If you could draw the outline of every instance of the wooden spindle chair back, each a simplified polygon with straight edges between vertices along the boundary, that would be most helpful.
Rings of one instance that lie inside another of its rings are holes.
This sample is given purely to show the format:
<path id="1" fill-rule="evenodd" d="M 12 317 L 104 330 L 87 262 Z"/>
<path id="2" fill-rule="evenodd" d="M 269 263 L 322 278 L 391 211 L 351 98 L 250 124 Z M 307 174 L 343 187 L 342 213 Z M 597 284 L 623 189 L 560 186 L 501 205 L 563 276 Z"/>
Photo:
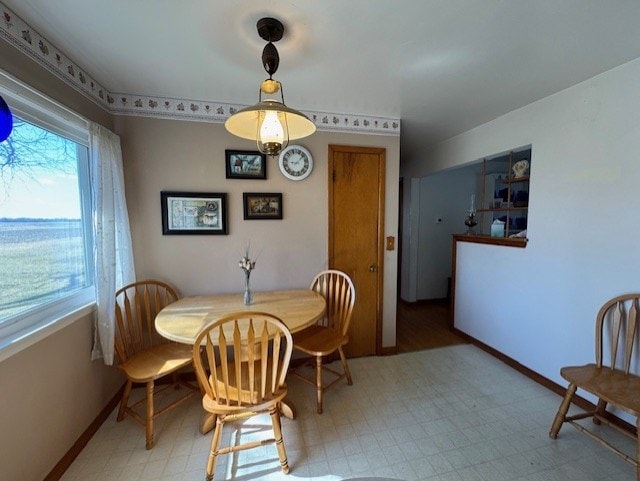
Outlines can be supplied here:
<path id="1" fill-rule="evenodd" d="M 204 478 L 212 481 L 218 456 L 275 443 L 283 473 L 289 472 L 280 419 L 280 404 L 287 393 L 285 379 L 291 358 L 293 343 L 291 333 L 282 321 L 271 314 L 260 312 L 238 312 L 224 317 L 204 327 L 195 340 L 193 351 L 193 361 L 197 378 L 204 391 L 202 404 L 205 410 L 217 416 Z M 248 442 L 220 448 L 223 427 L 226 422 L 247 418 L 267 411 L 271 419 L 274 437 L 270 439 Z"/>
<path id="2" fill-rule="evenodd" d="M 179 296 L 173 288 L 164 282 L 153 280 L 143 280 L 124 286 L 115 293 L 115 322 L 116 326 L 114 342 L 119 367 L 125 374 L 127 379 L 120 403 L 117 420 L 122 421 L 127 414 L 144 426 L 146 433 L 146 448 L 151 449 L 154 444 L 154 419 L 195 395 L 200 389 L 178 376 L 178 371 L 192 365 L 192 346 L 187 344 L 180 344 L 166 340 L 158 334 L 155 328 L 155 317 L 162 308 L 178 300 Z M 186 392 L 159 409 L 155 404 L 154 398 L 159 393 L 171 387 L 177 388 L 182 385 L 187 388 Z M 147 396 L 129 405 L 129 400 L 134 384 L 144 384 Z M 171 374 L 172 382 L 163 386 L 156 386 L 156 381 Z M 139 407 L 145 403 L 144 413 Z"/>
<path id="3" fill-rule="evenodd" d="M 221 405 L 241 407 L 262 405 L 271 401 L 281 394 L 285 388 L 285 379 L 292 353 L 292 339 L 288 328 L 276 317 L 266 313 L 251 312 L 228 315 L 203 329 L 196 339 L 194 346 L 204 346 L 203 356 L 194 355 L 194 367 L 199 380 L 207 395 Z"/>
<path id="4" fill-rule="evenodd" d="M 159 344 L 169 342 L 157 333 L 154 323 L 157 313 L 167 305 L 178 300 L 179 296 L 173 288 L 164 282 L 152 280 L 142 280 L 119 289 L 116 293 L 115 316 L 116 320 L 115 349 L 120 362 L 125 362 L 129 357 Z"/>
<path id="5" fill-rule="evenodd" d="M 616 297 L 604 304 L 599 311 L 596 318 L 596 366 L 601 367 L 608 367 L 612 369 L 620 369 L 629 375 L 634 349 L 638 341 L 638 305 L 640 294 L 629 294 Z M 609 342 L 607 347 L 607 339 Z"/>
<path id="6" fill-rule="evenodd" d="M 316 276 L 311 284 L 310 289 L 315 291 L 324 297 L 327 303 L 327 309 L 325 318 L 320 321 L 324 326 L 336 329 L 344 336 L 347 335 L 353 311 L 355 299 L 355 290 L 352 280 L 341 271 L 332 269 L 321 272 Z"/>
<path id="7" fill-rule="evenodd" d="M 332 268 L 319 273 L 312 282 L 310 288 L 324 297 L 326 301 L 326 315 L 314 325 L 306 328 L 294 335 L 294 349 L 298 350 L 313 357 L 315 362 L 307 363 L 315 367 L 315 375 L 313 379 L 298 372 L 304 367 L 304 363 L 292 370 L 292 374 L 303 381 L 316 387 L 316 409 L 319 414 L 323 412 L 323 393 L 337 383 L 341 378 L 346 378 L 348 386 L 353 384 L 343 347 L 349 342 L 348 332 L 355 302 L 355 288 L 351 279 L 346 273 Z M 334 355 L 337 351 L 342 365 L 342 372 L 337 371 L 323 364 L 323 357 Z M 323 370 L 333 374 L 333 380 L 327 384 L 323 382 L 322 374 Z"/>
<path id="8" fill-rule="evenodd" d="M 609 449 L 634 466 L 636 470 L 636 479 L 640 481 L 640 376 L 638 376 L 638 359 L 634 359 L 634 349 L 638 341 L 639 293 L 618 296 L 606 302 L 599 310 L 596 316 L 595 331 L 595 363 L 578 366 L 565 366 L 560 369 L 560 375 L 570 383 L 554 419 L 549 434 L 552 439 L 556 439 L 563 424 L 568 423 Z M 586 425 L 577 422 L 586 418 L 591 418 L 595 424 L 605 424 L 635 439 L 636 443 L 636 456 L 630 456 L 619 449 L 603 436 L 606 431 L 595 431 L 588 429 Z M 570 416 L 568 412 L 578 388 L 595 396 L 598 400 L 594 408 Z M 612 406 L 636 417 L 636 432 L 632 433 L 620 428 L 607 410 L 607 406 Z"/>

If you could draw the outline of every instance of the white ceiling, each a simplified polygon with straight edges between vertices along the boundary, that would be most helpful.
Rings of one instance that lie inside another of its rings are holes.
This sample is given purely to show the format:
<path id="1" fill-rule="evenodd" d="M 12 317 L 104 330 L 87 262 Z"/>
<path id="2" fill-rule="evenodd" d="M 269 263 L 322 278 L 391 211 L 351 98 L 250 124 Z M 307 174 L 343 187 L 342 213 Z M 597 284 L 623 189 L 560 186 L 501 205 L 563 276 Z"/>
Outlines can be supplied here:
<path id="1" fill-rule="evenodd" d="M 401 146 L 403 158 L 416 158 L 429 145 L 448 138 L 640 56 L 640 0 L 298 0 L 3 0 L 5 4 L 111 92 L 195 99 L 248 105 L 256 102 L 259 84 L 266 76 L 259 59 L 265 43 L 257 34 L 255 22 L 263 16 L 275 16 L 285 24 L 285 37 L 276 44 L 280 54 L 280 68 L 274 77 L 284 84 L 286 104 L 301 110 L 401 118 Z"/>

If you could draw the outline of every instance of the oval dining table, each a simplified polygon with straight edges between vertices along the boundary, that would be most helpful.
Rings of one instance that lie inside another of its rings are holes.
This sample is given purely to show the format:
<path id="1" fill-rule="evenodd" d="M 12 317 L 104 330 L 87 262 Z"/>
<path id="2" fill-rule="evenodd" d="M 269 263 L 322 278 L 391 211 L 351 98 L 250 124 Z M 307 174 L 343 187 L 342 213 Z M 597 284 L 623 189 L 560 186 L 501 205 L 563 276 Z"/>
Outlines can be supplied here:
<path id="1" fill-rule="evenodd" d="M 298 289 L 296 290 L 262 291 L 253 292 L 253 302 L 249 305 L 244 305 L 242 294 L 222 294 L 184 297 L 162 309 L 156 316 L 155 325 L 157 332 L 167 339 L 186 344 L 193 344 L 200 330 L 206 325 L 228 314 L 241 311 L 267 312 L 280 318 L 293 334 L 316 322 L 324 316 L 326 309 L 326 301 L 321 295 L 311 289 Z M 200 425 L 200 432 L 204 434 L 208 432 L 215 426 L 215 416 L 207 414 Z M 282 414 L 291 419 L 295 418 L 295 409 L 290 400 L 285 399 L 281 406 Z"/>

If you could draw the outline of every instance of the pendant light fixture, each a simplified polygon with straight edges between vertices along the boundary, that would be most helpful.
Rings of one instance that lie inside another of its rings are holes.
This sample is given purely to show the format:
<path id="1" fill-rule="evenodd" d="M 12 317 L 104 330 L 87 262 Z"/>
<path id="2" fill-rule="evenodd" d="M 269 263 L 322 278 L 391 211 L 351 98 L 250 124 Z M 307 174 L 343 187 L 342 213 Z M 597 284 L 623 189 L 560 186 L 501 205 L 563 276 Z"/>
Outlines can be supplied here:
<path id="1" fill-rule="evenodd" d="M 240 110 L 228 118 L 224 127 L 232 134 L 242 138 L 256 141 L 258 150 L 268 155 L 278 155 L 288 144 L 290 140 L 299 139 L 313 134 L 316 129 L 315 124 L 302 113 L 285 105 L 282 84 L 272 78 L 279 65 L 279 54 L 273 42 L 279 41 L 284 33 L 284 26 L 278 19 L 266 17 L 261 19 L 256 23 L 259 36 L 268 42 L 262 53 L 262 63 L 270 78 L 263 81 L 259 90 L 259 103 Z"/>

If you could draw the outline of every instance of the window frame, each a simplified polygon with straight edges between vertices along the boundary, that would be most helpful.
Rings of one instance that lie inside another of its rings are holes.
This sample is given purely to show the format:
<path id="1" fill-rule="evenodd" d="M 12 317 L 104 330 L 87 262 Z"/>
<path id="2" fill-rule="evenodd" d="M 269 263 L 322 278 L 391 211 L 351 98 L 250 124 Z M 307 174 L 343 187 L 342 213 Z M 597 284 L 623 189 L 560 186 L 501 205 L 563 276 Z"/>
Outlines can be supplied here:
<path id="1" fill-rule="evenodd" d="M 73 292 L 63 297 L 36 307 L 11 317 L 0 323 L 0 362 L 57 331 L 90 314 L 95 310 L 96 295 L 93 281 L 94 261 L 91 192 L 89 133 L 88 121 L 79 115 L 4 72 L 0 71 L 0 94 L 6 101 L 14 115 L 22 119 L 86 147 L 86 149 L 78 149 L 78 182 L 84 238 L 85 259 L 87 276 L 91 282 L 90 286 Z"/>

